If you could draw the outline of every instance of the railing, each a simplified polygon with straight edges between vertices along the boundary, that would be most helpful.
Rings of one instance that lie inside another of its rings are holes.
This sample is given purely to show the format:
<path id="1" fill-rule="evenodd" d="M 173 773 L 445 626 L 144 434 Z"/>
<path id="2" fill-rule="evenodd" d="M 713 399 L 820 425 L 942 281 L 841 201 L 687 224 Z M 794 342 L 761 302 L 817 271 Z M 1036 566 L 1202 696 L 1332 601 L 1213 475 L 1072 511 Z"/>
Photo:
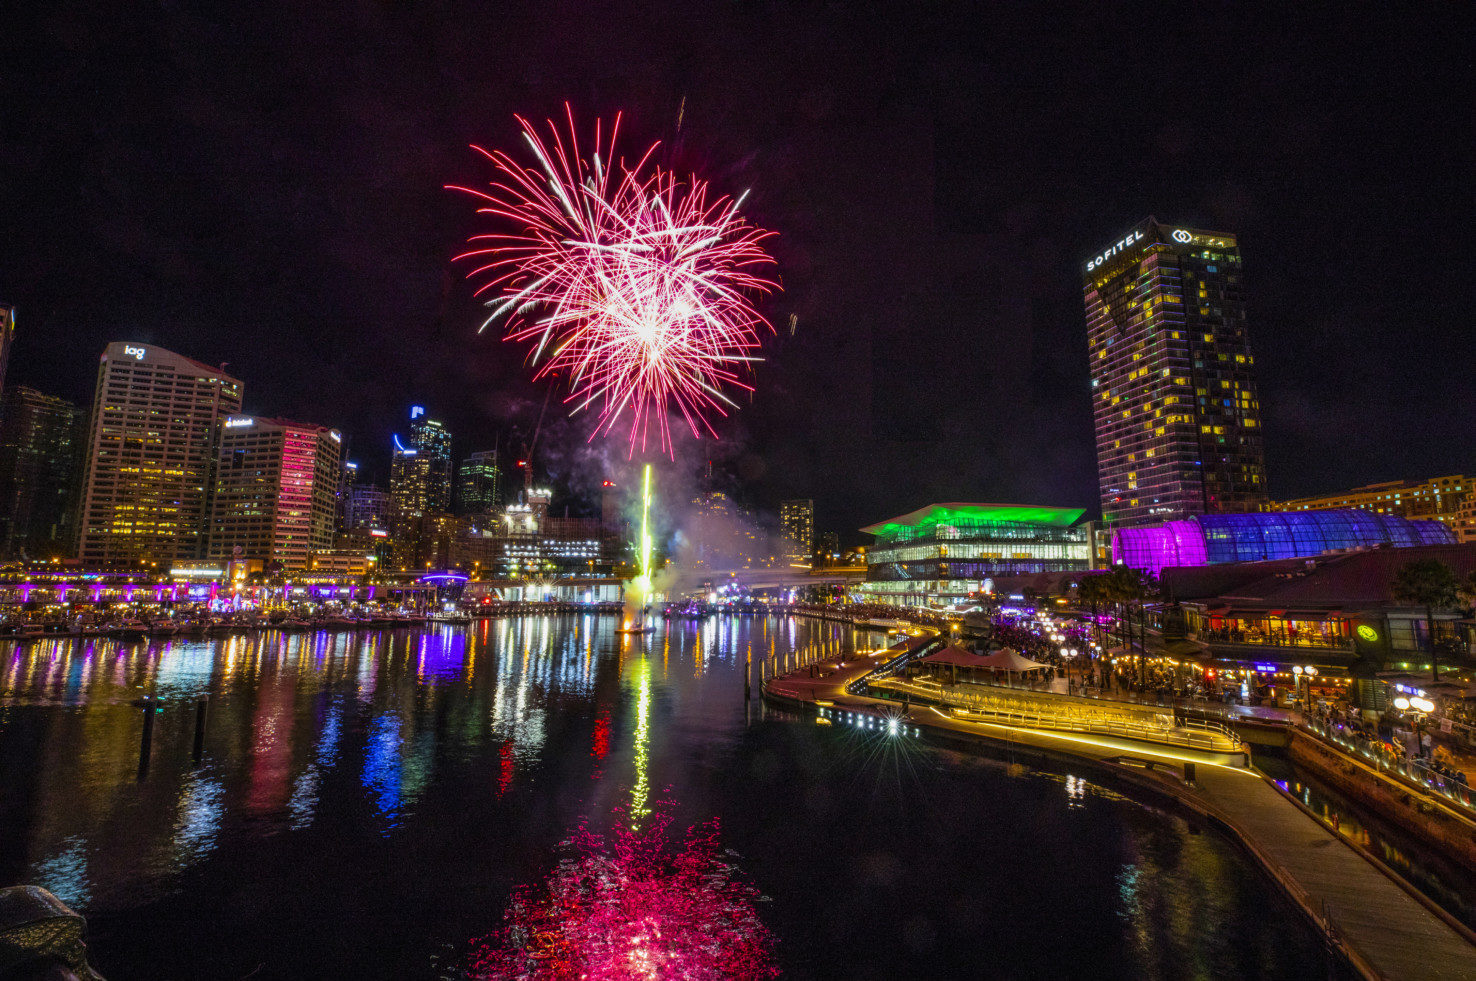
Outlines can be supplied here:
<path id="1" fill-rule="evenodd" d="M 1423 760 L 1394 756 L 1378 748 L 1373 741 L 1350 729 L 1314 718 L 1303 717 L 1302 726 L 1349 754 L 1362 759 L 1381 772 L 1403 778 L 1424 790 L 1436 792 L 1472 816 L 1476 816 L 1476 806 L 1469 786 Z"/>
<path id="2" fill-rule="evenodd" d="M 1096 707 L 1022 708 L 1008 697 L 965 692 L 939 685 L 888 679 L 887 688 L 929 699 L 1008 725 L 1030 728 L 1042 728 L 1128 738 L 1217 752 L 1239 752 L 1240 740 L 1229 728 L 1212 722 L 1192 721 L 1176 724 L 1171 716 L 1159 715 L 1148 721 L 1136 721 L 1104 711 Z"/>

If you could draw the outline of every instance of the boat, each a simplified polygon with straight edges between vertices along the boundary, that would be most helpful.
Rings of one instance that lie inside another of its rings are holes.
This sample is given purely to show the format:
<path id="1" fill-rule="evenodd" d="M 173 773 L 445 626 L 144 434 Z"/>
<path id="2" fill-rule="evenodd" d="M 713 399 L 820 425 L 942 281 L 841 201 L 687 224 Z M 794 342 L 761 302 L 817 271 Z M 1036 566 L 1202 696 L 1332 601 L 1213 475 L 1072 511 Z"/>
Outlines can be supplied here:
<path id="1" fill-rule="evenodd" d="M 153 637 L 171 637 L 177 634 L 180 628 L 173 623 L 161 622 L 148 625 L 145 629 L 145 635 Z"/>
<path id="2" fill-rule="evenodd" d="M 118 625 L 109 630 L 109 635 L 125 642 L 134 642 L 144 640 L 148 632 L 147 624 L 137 621 L 130 621 Z"/>

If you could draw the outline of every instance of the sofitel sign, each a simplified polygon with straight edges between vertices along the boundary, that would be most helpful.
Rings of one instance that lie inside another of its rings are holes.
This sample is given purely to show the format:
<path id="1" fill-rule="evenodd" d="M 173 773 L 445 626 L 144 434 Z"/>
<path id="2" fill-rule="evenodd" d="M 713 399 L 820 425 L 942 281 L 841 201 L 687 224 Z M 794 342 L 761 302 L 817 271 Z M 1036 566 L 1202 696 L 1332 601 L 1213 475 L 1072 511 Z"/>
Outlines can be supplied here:
<path id="1" fill-rule="evenodd" d="M 1087 263 L 1087 270 L 1089 271 L 1098 267 L 1109 258 L 1125 248 L 1142 239 L 1143 235 L 1141 231 L 1135 231 L 1130 233 L 1121 240 Z"/>

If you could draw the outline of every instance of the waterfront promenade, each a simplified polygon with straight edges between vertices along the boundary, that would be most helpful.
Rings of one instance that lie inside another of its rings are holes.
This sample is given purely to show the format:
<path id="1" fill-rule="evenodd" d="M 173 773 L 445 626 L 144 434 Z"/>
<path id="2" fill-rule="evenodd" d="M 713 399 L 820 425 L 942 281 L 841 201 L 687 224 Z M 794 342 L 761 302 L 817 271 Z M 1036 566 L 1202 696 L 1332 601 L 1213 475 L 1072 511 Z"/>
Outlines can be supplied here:
<path id="1" fill-rule="evenodd" d="M 815 667 L 771 678 L 764 684 L 765 695 L 784 701 L 818 706 L 841 725 L 849 715 L 885 716 L 927 732 L 932 738 L 952 744 L 977 744 L 1068 764 L 1075 759 L 1126 784 L 1174 798 L 1191 811 L 1221 826 L 1240 842 L 1364 976 L 1398 981 L 1476 979 L 1476 948 L 1463 931 L 1374 864 L 1369 858 L 1293 803 L 1267 779 L 1251 770 L 1216 763 L 1185 750 L 958 718 L 931 705 L 909 705 L 849 694 L 845 688 L 884 662 L 886 655 L 869 655 Z M 1180 777 L 1185 762 L 1195 762 L 1193 781 Z"/>

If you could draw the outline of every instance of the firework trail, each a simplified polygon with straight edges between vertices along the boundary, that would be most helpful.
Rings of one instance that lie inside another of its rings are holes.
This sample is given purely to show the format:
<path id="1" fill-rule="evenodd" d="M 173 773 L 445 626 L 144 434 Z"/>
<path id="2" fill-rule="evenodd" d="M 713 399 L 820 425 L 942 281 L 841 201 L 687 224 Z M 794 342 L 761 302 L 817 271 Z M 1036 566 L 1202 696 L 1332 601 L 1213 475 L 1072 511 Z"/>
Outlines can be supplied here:
<path id="1" fill-rule="evenodd" d="M 753 390 L 744 380 L 760 342 L 760 329 L 773 329 L 753 305 L 756 298 L 778 288 L 762 271 L 774 263 L 762 245 L 771 234 L 748 223 L 739 213 L 742 197 L 715 196 L 697 176 L 684 180 L 654 164 L 655 143 L 630 166 L 616 153 L 619 114 L 608 130 L 597 120 L 591 148 L 582 153 L 572 113 L 566 104 L 567 136 L 550 119 L 547 139 L 529 121 L 517 116 L 535 166 L 524 166 L 506 153 L 474 147 L 493 164 L 496 174 L 486 189 L 449 187 L 476 196 L 499 230 L 473 236 L 459 260 L 477 262 L 467 277 L 481 282 L 476 295 L 488 297 L 489 316 L 482 327 L 504 320 L 506 339 L 530 343 L 536 380 L 558 374 L 569 378 L 571 413 L 588 409 L 598 414 L 591 438 L 628 424 L 630 448 L 645 447 L 653 420 L 663 449 L 672 453 L 668 408 L 677 410 L 695 435 L 717 435 L 708 418 L 733 406 L 724 389 Z"/>

